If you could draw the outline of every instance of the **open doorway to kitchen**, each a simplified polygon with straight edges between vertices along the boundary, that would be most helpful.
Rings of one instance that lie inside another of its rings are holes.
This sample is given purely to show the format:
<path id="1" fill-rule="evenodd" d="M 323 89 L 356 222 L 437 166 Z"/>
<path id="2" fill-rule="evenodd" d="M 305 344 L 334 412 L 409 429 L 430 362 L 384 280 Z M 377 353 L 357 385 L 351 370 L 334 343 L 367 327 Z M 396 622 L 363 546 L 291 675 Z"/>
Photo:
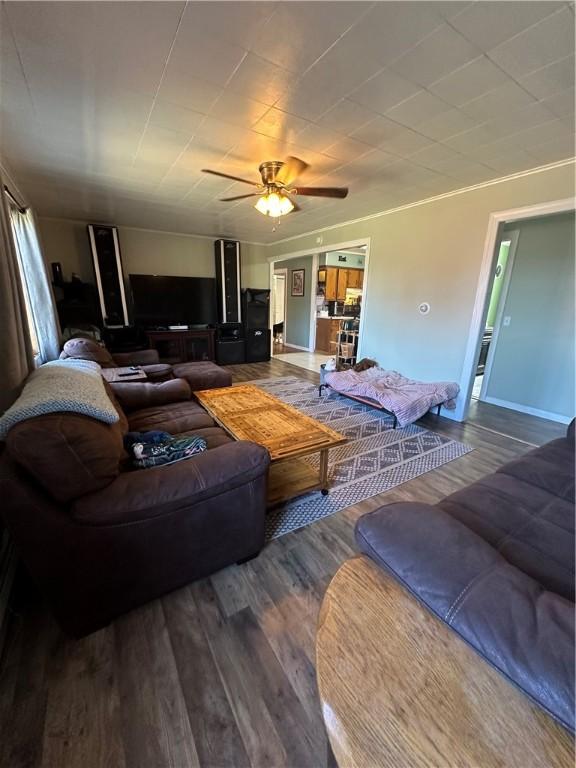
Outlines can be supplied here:
<path id="1" fill-rule="evenodd" d="M 272 356 L 306 369 L 316 371 L 332 357 L 338 357 L 340 364 L 353 364 L 361 354 L 363 317 L 370 242 L 368 238 L 358 241 L 340 243 L 312 251 L 303 251 L 270 258 L 270 280 L 273 287 L 271 299 L 274 303 L 275 275 L 285 271 L 285 309 L 281 341 L 278 327 L 277 342 L 272 342 Z M 272 325 L 281 322 L 272 303 Z"/>

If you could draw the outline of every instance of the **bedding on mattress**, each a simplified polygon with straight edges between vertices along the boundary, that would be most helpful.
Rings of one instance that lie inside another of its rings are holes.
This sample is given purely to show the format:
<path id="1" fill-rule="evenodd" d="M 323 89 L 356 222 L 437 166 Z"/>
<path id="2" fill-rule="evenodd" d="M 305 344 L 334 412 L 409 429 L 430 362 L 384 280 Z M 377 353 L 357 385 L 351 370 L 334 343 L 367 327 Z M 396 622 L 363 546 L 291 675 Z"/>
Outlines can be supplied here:
<path id="1" fill-rule="evenodd" d="M 454 400 L 459 392 L 459 385 L 455 382 L 424 382 L 412 380 L 395 371 L 391 371 L 376 367 L 359 372 L 352 370 L 326 373 L 326 383 L 334 390 L 345 395 L 373 400 L 383 408 L 395 415 L 401 427 L 411 424 L 436 405 L 441 404 L 452 410 L 455 406 Z"/>

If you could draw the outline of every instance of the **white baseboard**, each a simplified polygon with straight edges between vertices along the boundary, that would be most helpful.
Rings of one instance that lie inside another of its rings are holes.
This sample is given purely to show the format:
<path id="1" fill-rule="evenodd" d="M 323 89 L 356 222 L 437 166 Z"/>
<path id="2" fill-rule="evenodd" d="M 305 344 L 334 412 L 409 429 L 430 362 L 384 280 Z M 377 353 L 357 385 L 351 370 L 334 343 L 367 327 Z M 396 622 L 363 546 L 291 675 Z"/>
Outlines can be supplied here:
<path id="1" fill-rule="evenodd" d="M 479 402 L 484 402 L 519 412 L 568 425 L 573 418 L 566 416 L 552 412 L 550 412 L 524 405 L 492 397 L 485 397 Z"/>
<path id="2" fill-rule="evenodd" d="M 284 341 L 284 346 L 289 347 L 293 349 L 297 349 L 303 351 L 309 352 L 310 351 L 309 347 L 297 345 L 285 342 Z"/>

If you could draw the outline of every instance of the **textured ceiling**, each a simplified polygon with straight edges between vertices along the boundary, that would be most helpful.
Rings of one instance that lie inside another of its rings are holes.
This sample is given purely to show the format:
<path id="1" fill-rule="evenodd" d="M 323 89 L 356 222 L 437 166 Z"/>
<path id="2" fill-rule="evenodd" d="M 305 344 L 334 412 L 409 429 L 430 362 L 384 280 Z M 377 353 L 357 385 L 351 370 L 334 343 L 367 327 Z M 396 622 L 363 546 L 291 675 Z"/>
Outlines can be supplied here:
<path id="1" fill-rule="evenodd" d="M 1 7 L 1 151 L 41 215 L 103 221 L 125 225 L 268 242 L 574 156 L 574 4 L 556 2 L 315 2 L 7 2 Z M 258 163 L 291 154 L 301 157 L 312 166 L 303 179 L 306 185 L 348 185 L 351 193 L 345 201 L 301 198 L 302 212 L 286 216 L 275 233 L 271 221 L 254 210 L 250 201 L 223 204 L 216 198 L 249 192 L 249 187 L 200 173 L 203 166 L 258 180 Z"/>

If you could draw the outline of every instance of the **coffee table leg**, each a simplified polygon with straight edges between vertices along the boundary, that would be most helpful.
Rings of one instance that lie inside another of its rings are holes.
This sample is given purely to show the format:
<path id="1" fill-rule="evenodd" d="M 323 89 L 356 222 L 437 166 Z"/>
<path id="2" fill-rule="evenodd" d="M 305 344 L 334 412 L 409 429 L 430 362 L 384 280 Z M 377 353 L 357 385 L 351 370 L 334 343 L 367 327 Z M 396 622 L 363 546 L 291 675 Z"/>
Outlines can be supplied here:
<path id="1" fill-rule="evenodd" d="M 329 453 L 328 449 L 324 449 L 320 451 L 320 467 L 319 467 L 321 491 L 322 495 L 328 495 L 328 453 Z"/>

